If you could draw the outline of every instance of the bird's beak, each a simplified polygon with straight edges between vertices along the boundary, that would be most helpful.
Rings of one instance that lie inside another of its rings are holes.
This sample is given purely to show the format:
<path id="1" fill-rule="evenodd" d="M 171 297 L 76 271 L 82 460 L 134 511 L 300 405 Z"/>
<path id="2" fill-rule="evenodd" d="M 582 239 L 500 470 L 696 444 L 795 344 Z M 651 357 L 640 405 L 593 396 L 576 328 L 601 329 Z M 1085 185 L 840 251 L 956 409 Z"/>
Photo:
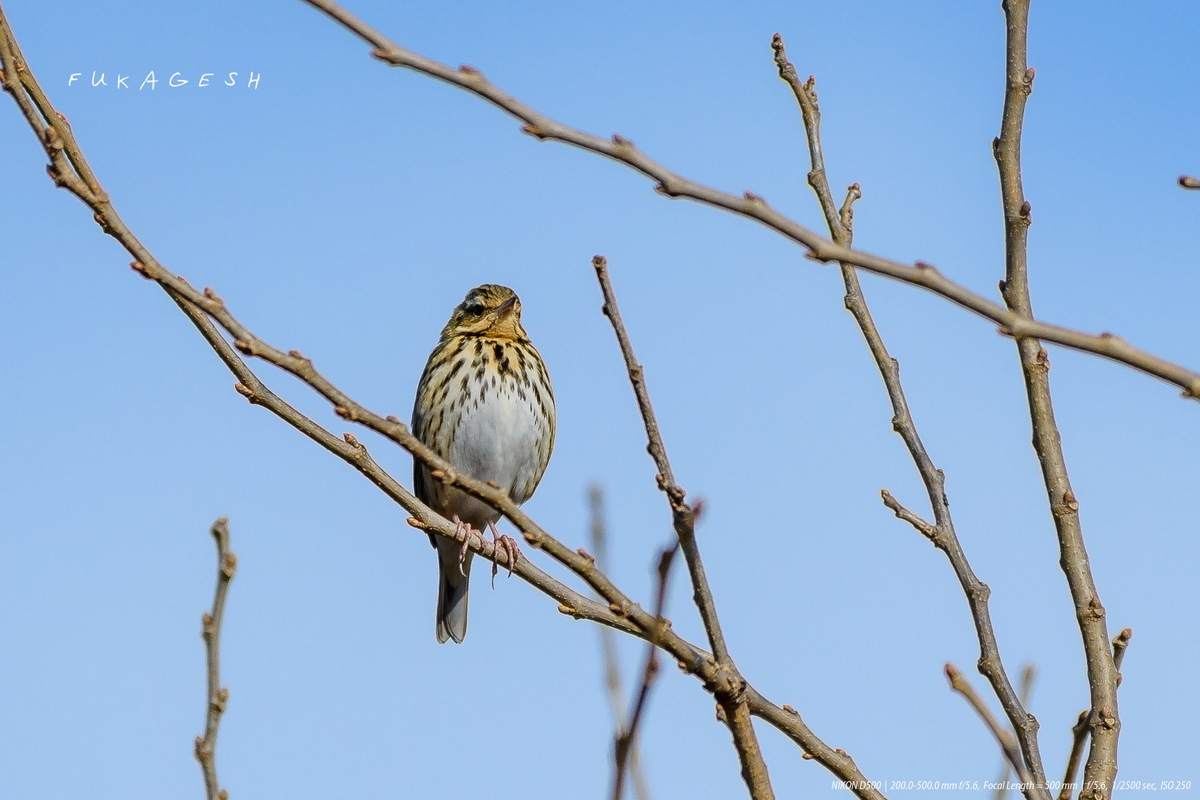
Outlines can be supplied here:
<path id="1" fill-rule="evenodd" d="M 518 298 L 514 295 L 505 301 L 495 309 L 495 314 L 497 318 L 503 317 L 511 312 L 515 306 Z"/>

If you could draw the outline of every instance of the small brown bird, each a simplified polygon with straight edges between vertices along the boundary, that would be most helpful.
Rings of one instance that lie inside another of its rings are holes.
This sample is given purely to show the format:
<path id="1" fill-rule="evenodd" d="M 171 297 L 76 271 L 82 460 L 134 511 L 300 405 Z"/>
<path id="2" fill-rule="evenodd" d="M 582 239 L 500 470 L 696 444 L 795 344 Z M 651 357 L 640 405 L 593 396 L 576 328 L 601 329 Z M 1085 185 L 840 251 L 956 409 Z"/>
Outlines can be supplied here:
<path id="1" fill-rule="evenodd" d="M 487 283 L 470 291 L 452 314 L 428 360 L 417 391 L 412 420 L 412 433 L 462 472 L 477 480 L 494 482 L 519 505 L 531 497 L 545 472 L 555 442 L 556 414 L 552 387 L 543 360 L 521 324 L 521 302 L 511 288 Z M 429 536 L 438 551 L 440 575 L 436 620 L 436 640 L 461 643 L 466 634 L 470 567 L 473 554 L 455 541 Z M 418 462 L 413 465 L 416 497 L 461 528 L 480 533 L 489 526 L 497 543 L 504 542 L 511 566 L 516 557 L 516 545 L 510 537 L 497 535 L 495 525 L 500 513 L 482 502 L 431 477 L 428 469 Z"/>

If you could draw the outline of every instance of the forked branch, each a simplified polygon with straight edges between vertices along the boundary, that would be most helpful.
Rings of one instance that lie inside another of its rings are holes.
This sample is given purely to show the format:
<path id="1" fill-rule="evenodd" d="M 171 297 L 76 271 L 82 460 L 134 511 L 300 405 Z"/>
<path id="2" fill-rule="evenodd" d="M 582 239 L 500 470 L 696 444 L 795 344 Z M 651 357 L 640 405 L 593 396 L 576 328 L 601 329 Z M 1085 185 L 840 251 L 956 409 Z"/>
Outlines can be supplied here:
<path id="1" fill-rule="evenodd" d="M 988 606 L 990 590 L 975 574 L 958 539 L 946 492 L 944 473 L 936 466 L 922 442 L 903 389 L 898 361 L 890 355 L 870 312 L 854 266 L 843 262 L 840 266 L 846 291 L 844 303 L 858 324 L 885 385 L 893 413 L 891 425 L 903 441 L 923 483 L 934 518 L 932 524 L 904 506 L 885 489 L 880 492 L 885 506 L 902 520 L 908 522 L 945 554 L 967 598 L 980 647 L 979 670 L 989 681 L 1019 739 L 1023 753 L 1027 754 L 1035 775 L 1041 775 L 1041 765 L 1036 736 L 1037 724 L 1012 686 L 1003 663 Z M 853 242 L 853 205 L 862 195 L 858 182 L 850 185 L 842 205 L 838 208 L 828 181 L 820 132 L 821 114 L 813 76 L 802 82 L 789 58 L 781 35 L 776 32 L 771 43 L 779 75 L 790 87 L 802 114 L 811 165 L 807 178 L 823 211 L 832 239 L 848 248 Z M 1048 800 L 1046 791 L 1029 782 L 1023 782 L 1027 798 Z"/>
<path id="2" fill-rule="evenodd" d="M 727 648 L 717 615 L 715 604 L 695 537 L 696 509 L 685 500 L 686 492 L 676 483 L 651 403 L 642 366 L 638 363 L 621 317 L 604 256 L 595 256 L 593 264 L 604 300 L 603 312 L 612 324 L 640 410 L 648 439 L 648 451 L 658 470 L 656 477 L 658 486 L 668 498 L 676 534 L 687 564 L 693 589 L 693 596 L 711 646 L 720 680 L 712 687 L 724 721 L 731 731 L 741 764 L 743 777 L 754 798 L 773 798 L 774 794 L 744 695 L 744 679 L 739 675 Z"/>

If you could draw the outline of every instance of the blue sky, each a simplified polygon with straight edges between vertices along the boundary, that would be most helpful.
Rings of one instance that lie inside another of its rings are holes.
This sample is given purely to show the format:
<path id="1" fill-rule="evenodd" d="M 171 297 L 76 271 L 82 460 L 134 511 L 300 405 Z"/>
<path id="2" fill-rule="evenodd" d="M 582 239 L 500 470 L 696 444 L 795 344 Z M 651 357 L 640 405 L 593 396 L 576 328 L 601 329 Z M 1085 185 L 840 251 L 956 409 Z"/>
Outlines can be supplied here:
<path id="1" fill-rule="evenodd" d="M 763 228 L 710 209 L 656 196 L 642 177 L 594 156 L 520 135 L 515 121 L 463 92 L 371 60 L 364 45 L 301 2 L 41 4 L 4 3 L 32 69 L 73 128 L 120 213 L 167 268 L 219 291 L 237 316 L 272 344 L 302 350 L 337 384 L 373 409 L 407 418 L 420 370 L 450 309 L 479 282 L 514 286 L 556 385 L 560 433 L 551 467 L 527 510 L 562 541 L 586 546 L 586 486 L 600 480 L 608 491 L 613 578 L 649 604 L 652 564 L 671 527 L 589 260 L 605 253 L 681 485 L 708 502 L 699 537 L 735 660 L 769 698 L 794 705 L 826 742 L 849 750 L 868 777 L 883 781 L 992 780 L 1000 769 L 994 742 L 941 674 L 953 660 L 982 688 L 970 615 L 946 559 L 878 502 L 883 486 L 924 514 L 921 487 L 891 423 L 882 384 L 841 298 L 840 277 Z M 232 379 L 175 307 L 43 172 L 43 152 L 7 97 L 1 105 L 3 298 L 5 578 L 0 587 L 3 782 L 17 798 L 201 796 L 191 749 L 205 707 L 199 613 L 210 603 L 215 563 L 208 524 L 227 514 L 241 565 L 229 597 L 222 667 L 232 694 L 217 753 L 221 779 L 235 797 L 605 797 L 611 732 L 596 633 L 517 580 L 477 581 L 465 646 L 434 642 L 435 553 L 395 507 L 350 469 L 232 391 Z M 771 60 L 770 34 L 781 31 L 800 74 L 817 74 L 831 182 L 862 184 L 855 244 L 893 258 L 925 261 L 992 298 L 1003 271 L 1002 228 L 992 149 L 1003 90 L 1003 19 L 997 3 L 818 3 L 398 4 L 361 0 L 350 8 L 404 46 L 453 65 L 468 63 L 551 117 L 604 136 L 618 131 L 674 170 L 727 191 L 751 190 L 818 230 L 798 112 Z M 1085 11 L 1036 2 L 1029 45 L 1037 76 L 1025 127 L 1025 183 L 1035 219 L 1029 240 L 1035 311 L 1045 319 L 1088 330 L 1111 330 L 1171 360 L 1199 366 L 1200 195 L 1176 188 L 1179 173 L 1198 173 L 1200 7 L 1174 2 L 1131 15 L 1126 4 L 1099 1 Z M 1199 553 L 1194 505 L 1200 408 L 1163 383 L 1093 358 L 1051 349 L 1056 406 L 1094 570 L 1112 630 L 1134 627 L 1121 693 L 1121 778 L 1198 781 L 1196 621 L 1189 605 Z M 1088 699 L 1082 654 L 1030 438 L 1014 347 L 987 323 L 918 290 L 866 275 L 863 284 L 932 457 L 944 471 L 960 538 L 979 576 L 993 587 L 991 610 L 1010 675 L 1031 661 L 1041 670 L 1032 703 L 1049 774 L 1060 777 L 1074 720 Z M 729 738 L 696 680 L 665 669 L 643 733 L 644 762 L 657 797 L 742 795 Z M 765 725 L 758 730 L 781 798 L 827 791 L 832 777 Z M 262 366 L 268 384 L 339 433 L 348 427 L 295 380 Z M 669 597 L 674 627 L 697 642 L 704 636 L 681 580 Z M 411 470 L 407 455 L 355 431 L 400 478 Z M 641 644 L 622 643 L 628 671 L 641 662 Z M 151 70 L 161 83 L 135 90 Z"/>

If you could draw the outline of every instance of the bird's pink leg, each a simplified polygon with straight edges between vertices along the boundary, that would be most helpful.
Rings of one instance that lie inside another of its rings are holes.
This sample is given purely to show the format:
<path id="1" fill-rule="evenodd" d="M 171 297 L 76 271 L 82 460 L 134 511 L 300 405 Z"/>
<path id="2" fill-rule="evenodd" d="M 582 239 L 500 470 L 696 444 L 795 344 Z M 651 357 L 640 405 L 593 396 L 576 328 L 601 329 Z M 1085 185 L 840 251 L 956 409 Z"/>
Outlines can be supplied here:
<path id="1" fill-rule="evenodd" d="M 516 542 L 511 536 L 500 534 L 494 522 L 489 520 L 488 525 L 492 534 L 494 548 L 498 548 L 502 543 L 507 555 L 507 568 L 509 577 L 511 577 L 516 564 L 520 556 L 520 552 Z M 498 563 L 493 560 L 492 569 L 492 584 L 494 589 L 494 579 L 499 569 Z"/>
<path id="2" fill-rule="evenodd" d="M 467 577 L 463 567 L 466 555 L 469 549 L 470 537 L 472 533 L 476 533 L 479 537 L 482 546 L 484 540 L 482 534 L 473 530 L 469 523 L 462 521 L 456 513 L 451 519 L 456 525 L 455 534 L 455 539 L 462 535 L 462 543 L 458 555 L 458 563 L 460 574 Z"/>

